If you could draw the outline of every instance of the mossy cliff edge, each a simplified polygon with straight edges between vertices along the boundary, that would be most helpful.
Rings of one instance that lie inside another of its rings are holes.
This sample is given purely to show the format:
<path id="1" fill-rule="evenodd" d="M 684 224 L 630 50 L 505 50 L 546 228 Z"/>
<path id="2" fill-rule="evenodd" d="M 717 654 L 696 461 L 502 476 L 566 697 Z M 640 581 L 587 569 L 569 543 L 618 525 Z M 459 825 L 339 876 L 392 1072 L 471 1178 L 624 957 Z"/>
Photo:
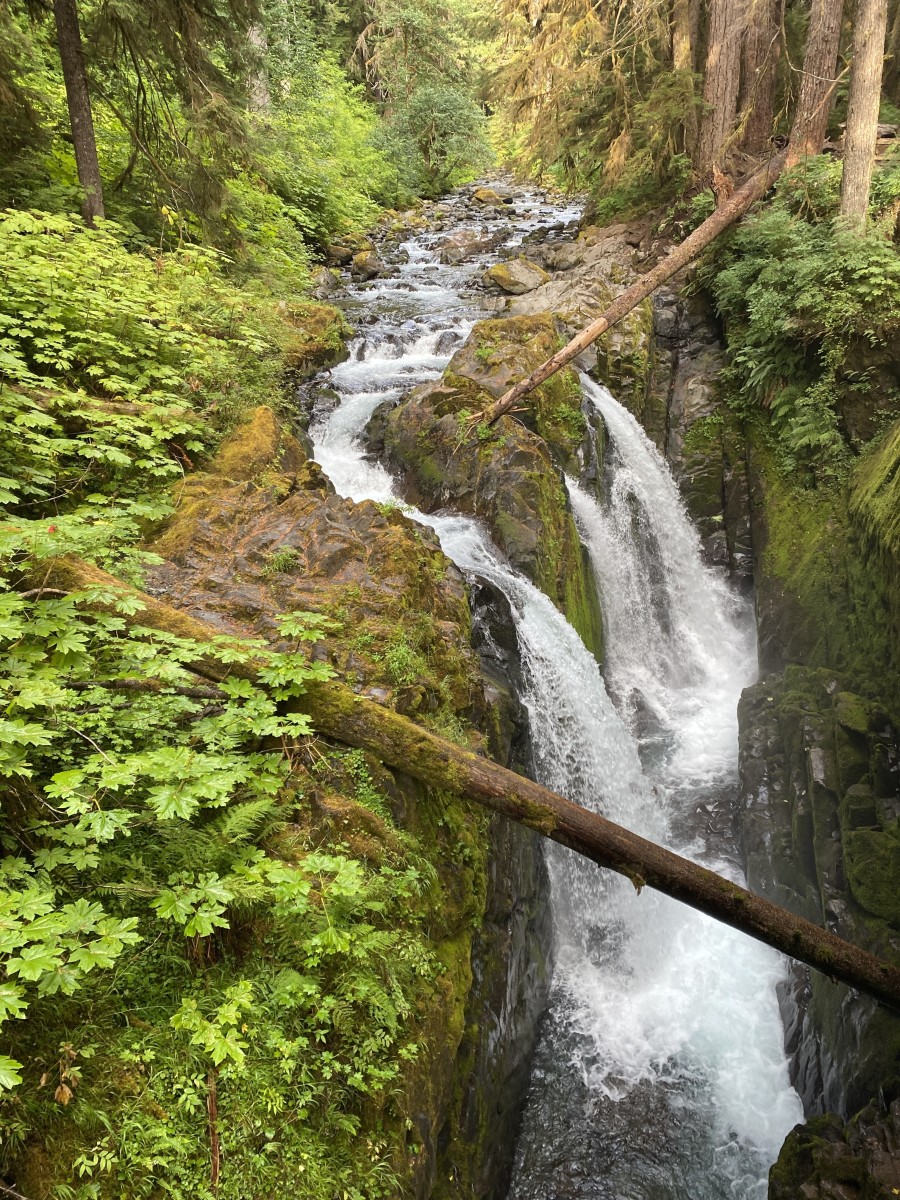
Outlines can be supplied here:
<path id="1" fill-rule="evenodd" d="M 320 1063 L 334 1052 L 338 1101 L 329 1102 L 327 1087 L 303 1114 L 271 1104 L 273 1095 L 251 1052 L 234 1083 L 226 1071 L 216 1081 L 216 1120 L 222 1159 L 219 1194 L 263 1199 L 253 1182 L 257 1154 L 282 1167 L 298 1196 L 317 1197 L 323 1163 L 328 1159 L 328 1188 L 341 1177 L 353 1196 L 440 1196 L 449 1169 L 468 1181 L 464 1196 L 491 1197 L 502 1194 L 516 1116 L 526 1082 L 529 1049 L 549 979 L 546 879 L 537 835 L 476 811 L 383 765 L 377 758 L 316 737 L 294 752 L 286 817 L 266 840 L 265 854 L 290 866 L 308 854 L 336 854 L 362 877 L 413 872 L 425 888 L 395 920 L 420 964 L 390 983 L 403 1031 L 389 1051 L 375 1053 L 387 1084 L 347 1088 L 339 1071 L 341 1030 L 308 1052 Z M 362 693 L 444 734 L 508 760 L 519 712 L 501 671 L 484 675 L 473 646 L 469 601 L 464 581 L 431 534 L 395 508 L 339 498 L 285 421 L 261 405 L 227 438 L 214 459 L 177 488 L 178 511 L 152 544 L 161 561 L 150 569 L 146 589 L 226 635 L 256 636 L 285 649 L 276 614 L 301 609 L 331 623 L 310 651 Z M 111 1128 L 127 1128 L 127 1113 L 136 1106 L 161 1137 L 183 1137 L 191 1152 L 180 1163 L 186 1179 L 208 1174 L 209 1134 L 206 1107 L 182 1108 L 164 1097 L 169 1060 L 176 1052 L 168 1024 L 149 1013 L 154 970 L 148 965 L 110 1007 L 96 1004 L 81 1024 L 26 1026 L 21 1042 L 39 1056 L 63 1042 L 81 1047 L 92 1030 L 103 1029 L 104 1053 L 83 1065 L 72 1107 L 49 1106 L 13 1159 L 16 1184 L 32 1200 L 45 1200 L 70 1182 L 72 1163 L 106 1135 L 91 1114 L 103 1113 Z M 302 965 L 277 925 L 258 915 L 249 928 L 188 954 L 182 972 L 217 981 L 294 976 Z M 97 1197 L 119 1195 L 116 1172 L 96 1175 Z M 129 1175 L 134 1195 L 152 1181 L 154 1166 L 148 1161 L 147 1176 Z M 369 920 L 377 966 L 377 905 Z M 29 1094 L 24 1100 L 37 1114 L 43 1099 Z"/>

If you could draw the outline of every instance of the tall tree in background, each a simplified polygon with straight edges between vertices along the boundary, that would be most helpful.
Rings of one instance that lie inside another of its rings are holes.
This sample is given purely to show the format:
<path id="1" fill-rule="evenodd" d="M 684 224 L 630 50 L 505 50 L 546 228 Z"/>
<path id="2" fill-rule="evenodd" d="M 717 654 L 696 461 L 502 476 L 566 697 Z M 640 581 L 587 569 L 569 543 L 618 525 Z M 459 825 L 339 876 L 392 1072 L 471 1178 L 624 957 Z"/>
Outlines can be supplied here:
<path id="1" fill-rule="evenodd" d="M 739 110 L 741 115 L 741 149 L 754 157 L 764 152 L 772 136 L 774 116 L 776 69 L 781 50 L 780 0 L 751 0 L 743 49 Z"/>
<path id="2" fill-rule="evenodd" d="M 803 61 L 801 84 L 788 147 L 788 168 L 803 158 L 821 152 L 827 128 L 830 106 L 837 80 L 837 67 L 843 7 L 843 0 L 811 0 L 810 18 Z"/>
<path id="3" fill-rule="evenodd" d="M 844 146 L 840 209 L 841 216 L 850 224 L 861 228 L 865 224 L 875 152 L 881 92 L 882 71 L 887 21 L 887 0 L 858 0 L 854 28 L 853 55 Z"/>
<path id="4" fill-rule="evenodd" d="M 58 45 L 66 91 L 78 178 L 84 193 L 82 212 L 87 225 L 93 225 L 95 219 L 104 217 L 103 193 L 86 70 L 77 10 L 75 0 L 54 0 L 54 12 Z"/>
<path id="5" fill-rule="evenodd" d="M 691 78 L 691 93 L 693 93 L 694 47 L 693 42 L 690 0 L 672 0 L 671 22 L 672 26 L 672 57 L 674 69 Z M 691 104 L 684 120 L 684 149 L 689 154 L 693 154 L 696 144 L 698 130 L 696 108 Z"/>
<path id="6" fill-rule="evenodd" d="M 705 107 L 701 122 L 695 165 L 697 175 L 702 179 L 708 178 L 717 167 L 721 167 L 735 125 L 740 81 L 741 54 L 747 18 L 747 0 L 712 0 L 710 8 L 703 99 Z"/>

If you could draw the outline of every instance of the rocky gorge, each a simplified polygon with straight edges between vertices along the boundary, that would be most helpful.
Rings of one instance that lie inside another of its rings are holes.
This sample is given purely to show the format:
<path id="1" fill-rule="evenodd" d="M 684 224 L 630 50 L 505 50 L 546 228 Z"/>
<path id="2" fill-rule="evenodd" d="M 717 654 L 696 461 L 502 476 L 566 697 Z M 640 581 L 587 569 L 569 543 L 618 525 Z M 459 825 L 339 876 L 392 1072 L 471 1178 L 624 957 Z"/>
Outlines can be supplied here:
<path id="1" fill-rule="evenodd" d="M 897 956 L 896 851 L 898 776 L 895 673 L 884 668 L 897 662 L 896 436 L 869 448 L 859 406 L 842 417 L 863 452 L 846 490 L 826 497 L 797 493 L 781 479 L 763 431 L 739 419 L 723 404 L 718 379 L 727 351 L 727 338 L 702 294 L 682 283 L 643 304 L 580 363 L 630 409 L 669 463 L 701 535 L 706 559 L 755 594 L 762 678 L 741 701 L 741 772 L 735 822 L 751 887 L 892 959 Z M 556 233 L 538 230 L 484 271 L 479 303 L 496 315 L 476 326 L 436 384 L 424 384 L 399 406 L 393 398 L 376 410 L 367 434 L 370 453 L 383 457 L 401 477 L 403 496 L 426 510 L 448 506 L 484 518 L 503 552 L 559 605 L 602 662 L 602 629 L 597 601 L 556 473 L 574 470 L 590 487 L 601 487 L 606 430 L 579 398 L 577 379 L 564 375 L 550 382 L 497 442 L 484 436 L 474 460 L 458 452 L 464 425 L 520 375 L 550 354 L 563 337 L 585 324 L 664 247 L 649 221 Z M 869 1102 L 868 1119 L 876 1128 L 894 1099 L 898 1047 L 896 1018 L 799 968 L 779 989 L 793 1078 L 810 1118 L 829 1111 L 847 1119 Z M 809 1195 L 891 1195 L 891 1134 L 884 1133 L 889 1151 L 860 1167 L 857 1134 L 830 1119 L 828 1138 L 853 1165 L 836 1185 L 822 1155 L 795 1156 L 772 1175 Z M 474 228 L 457 230 L 461 210 L 438 205 L 428 219 L 443 261 L 455 266 L 498 246 L 491 224 L 506 217 L 501 202 L 471 198 L 461 216 Z M 380 248 L 380 262 L 387 263 L 407 229 L 389 231 Z"/>
<path id="2" fill-rule="evenodd" d="M 844 415 L 860 458 L 844 490 L 804 491 L 785 479 L 763 430 L 725 404 L 720 384 L 728 340 L 700 289 L 685 280 L 645 302 L 571 369 L 552 378 L 494 428 L 483 423 L 485 405 L 554 350 L 667 247 L 651 219 L 597 228 L 561 199 L 496 180 L 387 219 L 370 238 L 335 243 L 317 281 L 319 334 L 299 341 L 293 361 L 297 396 L 285 407 L 258 406 L 205 465 L 177 487 L 178 512 L 155 536 L 146 593 L 172 607 L 171 620 L 288 647 L 275 618 L 281 611 L 312 611 L 330 622 L 311 650 L 359 694 L 676 846 L 885 957 L 897 960 L 898 739 L 896 677 L 900 627 L 897 584 L 900 438 L 894 433 L 869 446 L 859 404 Z M 294 832 L 319 845 L 340 845 L 364 864 L 390 863 L 413 844 L 432 881 L 425 928 L 439 974 L 415 993 L 410 1025 L 417 1048 L 385 1099 L 368 1102 L 360 1120 L 406 1196 L 489 1200 L 622 1195 L 761 1198 L 781 1139 L 803 1112 L 812 1121 L 790 1135 L 769 1182 L 771 1196 L 888 1197 L 897 1186 L 897 1019 L 840 986 L 713 934 L 699 923 L 545 851 L 536 833 L 469 807 L 378 759 L 319 738 L 298 762 Z M 627 556 L 640 603 L 619 605 L 599 544 L 618 487 L 616 558 Z M 639 615 L 635 637 L 654 643 L 643 681 L 623 667 L 622 623 Z M 31 1150 L 17 1178 L 28 1196 L 49 1195 L 53 1165 Z M 749 617 L 754 599 L 761 679 Z M 344 321 L 356 332 L 345 348 L 338 333 Z M 639 989 L 647 962 L 650 1000 Z"/>

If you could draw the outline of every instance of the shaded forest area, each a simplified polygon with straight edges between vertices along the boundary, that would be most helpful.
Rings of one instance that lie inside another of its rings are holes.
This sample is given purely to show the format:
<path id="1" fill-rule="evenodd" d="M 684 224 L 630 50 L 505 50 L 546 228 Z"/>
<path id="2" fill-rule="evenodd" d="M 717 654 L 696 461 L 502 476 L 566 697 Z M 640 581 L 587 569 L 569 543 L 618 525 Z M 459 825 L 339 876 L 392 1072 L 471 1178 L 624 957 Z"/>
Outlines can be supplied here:
<path id="1" fill-rule="evenodd" d="M 660 238 L 677 243 L 701 225 L 757 166 L 784 152 L 786 170 L 761 207 L 705 251 L 694 282 L 711 296 L 728 338 L 723 386 L 734 414 L 761 429 L 780 473 L 809 505 L 832 509 L 849 475 L 900 413 L 891 349 L 900 331 L 900 152 L 900 4 L 895 0 L 498 0 L 348 0 L 183 0 L 0 0 L 0 694 L 0 837 L 0 1195 L 88 1200 L 103 1197 L 251 1200 L 280 1194 L 364 1200 L 407 1194 L 423 1146 L 416 1119 L 440 1026 L 461 1020 L 487 878 L 486 820 L 435 786 L 409 829 L 396 825 L 396 785 L 373 756 L 320 738 L 294 700 L 339 670 L 319 646 L 367 647 L 342 606 L 278 614 L 266 639 L 223 636 L 212 644 L 135 622 L 135 597 L 108 584 L 109 576 L 138 587 L 171 546 L 174 515 L 235 478 L 283 497 L 308 470 L 286 425 L 267 425 L 266 412 L 289 413 L 291 387 L 341 354 L 348 330 L 338 310 L 312 297 L 322 262 L 346 262 L 378 222 L 415 223 L 420 203 L 496 167 L 589 197 L 587 220 L 597 225 L 650 213 Z M 482 751 L 469 650 L 447 649 L 418 594 L 374 664 L 386 689 L 418 687 L 434 701 L 415 716 L 437 733 Z M 409 540 L 395 552 L 441 581 L 440 555 Z M 95 581 L 59 586 L 60 560 L 102 567 Z M 439 618 L 467 641 L 467 605 L 451 596 Z M 216 662 L 215 688 L 192 669 L 200 656 Z M 292 567 L 286 550 L 263 566 L 268 579 Z M 888 510 L 883 534 L 896 555 L 900 523 Z"/>

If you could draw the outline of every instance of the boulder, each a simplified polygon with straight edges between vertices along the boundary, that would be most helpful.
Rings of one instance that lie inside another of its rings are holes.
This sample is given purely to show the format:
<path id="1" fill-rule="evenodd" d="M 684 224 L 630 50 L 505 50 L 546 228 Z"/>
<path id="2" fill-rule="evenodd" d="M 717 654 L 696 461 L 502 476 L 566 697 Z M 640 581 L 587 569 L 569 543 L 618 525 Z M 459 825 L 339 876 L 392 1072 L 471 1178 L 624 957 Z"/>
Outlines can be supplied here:
<path id="1" fill-rule="evenodd" d="M 495 244 L 495 239 L 490 236 L 484 236 L 476 230 L 463 229 L 444 239 L 440 245 L 440 262 L 446 265 L 456 265 L 476 254 L 489 249 Z"/>
<path id="2" fill-rule="evenodd" d="M 328 299 L 342 292 L 343 288 L 339 276 L 336 271 L 323 266 L 313 273 L 311 280 L 313 286 L 312 295 L 317 299 Z"/>
<path id="3" fill-rule="evenodd" d="M 326 251 L 326 257 L 329 264 L 336 266 L 345 266 L 350 263 L 355 254 L 375 248 L 370 239 L 360 235 L 347 234 L 327 246 Z"/>
<path id="4" fill-rule="evenodd" d="M 551 276 L 537 264 L 520 255 L 516 258 L 493 266 L 486 271 L 483 277 L 484 282 L 489 285 L 495 285 L 505 292 L 514 295 L 520 295 L 531 292 L 549 282 Z"/>
<path id="5" fill-rule="evenodd" d="M 473 199 L 478 203 L 490 206 L 501 206 L 505 207 L 506 201 L 493 189 L 484 187 L 476 190 L 473 194 Z"/>
<path id="6" fill-rule="evenodd" d="M 370 249 L 361 251 L 353 255 L 351 262 L 351 273 L 365 280 L 371 279 L 383 274 L 385 269 L 383 262 L 374 250 Z"/>

